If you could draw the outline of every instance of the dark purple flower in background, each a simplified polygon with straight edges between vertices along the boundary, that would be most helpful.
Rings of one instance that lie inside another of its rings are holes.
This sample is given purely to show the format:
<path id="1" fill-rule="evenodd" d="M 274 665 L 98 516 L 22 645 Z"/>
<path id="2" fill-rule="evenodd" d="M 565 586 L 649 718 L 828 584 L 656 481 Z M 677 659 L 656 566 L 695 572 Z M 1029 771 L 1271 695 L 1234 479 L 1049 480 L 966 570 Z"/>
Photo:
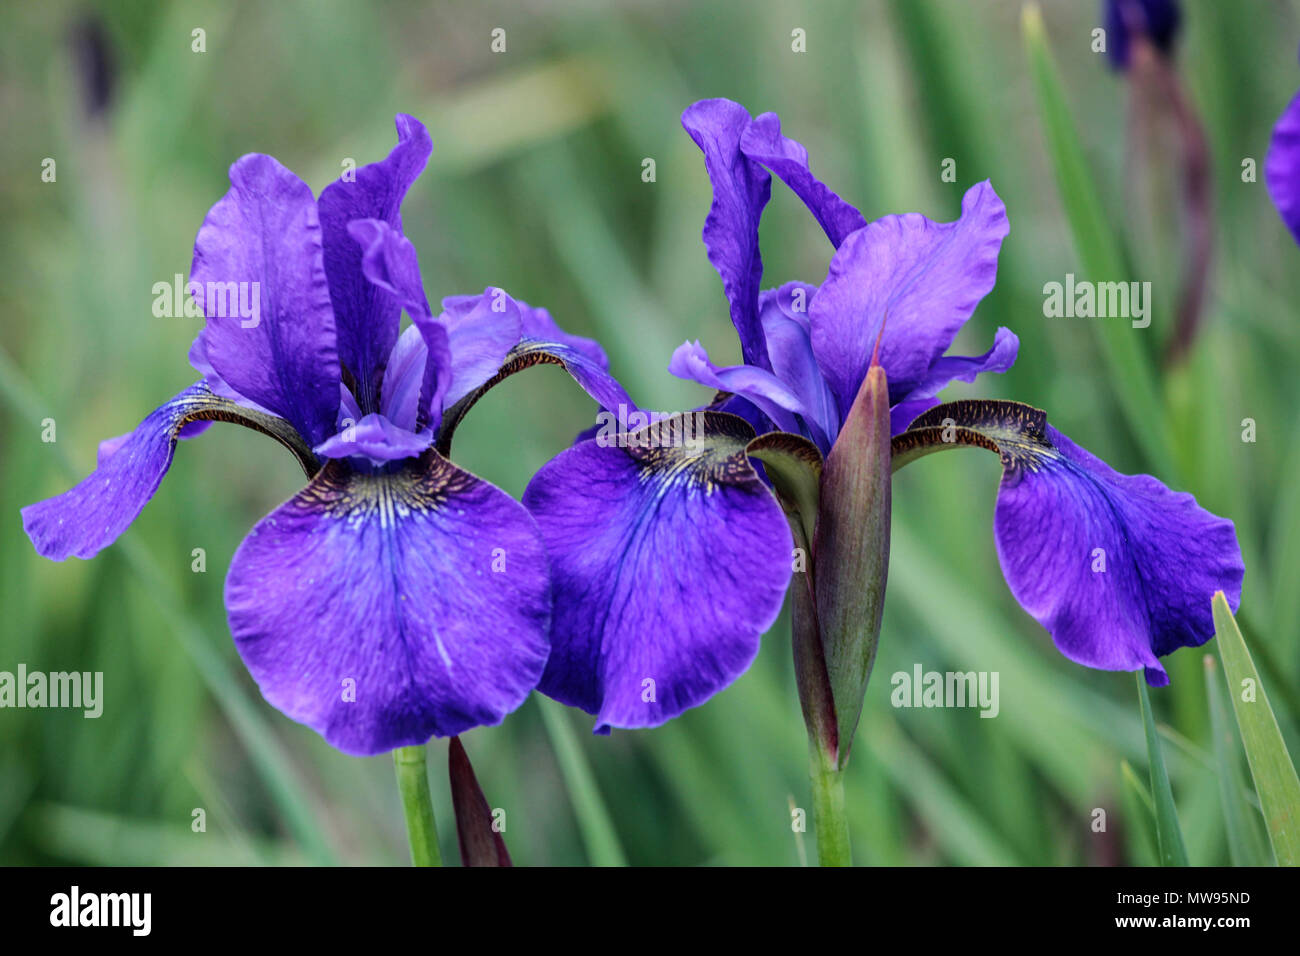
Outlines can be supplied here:
<path id="1" fill-rule="evenodd" d="M 1159 282 L 1177 283 L 1172 332 L 1162 344 L 1164 365 L 1171 368 L 1186 362 L 1204 324 L 1215 243 L 1215 209 L 1211 151 L 1197 105 L 1174 62 L 1173 49 L 1181 23 L 1181 10 L 1176 0 L 1105 0 L 1102 6 L 1107 54 L 1113 68 L 1122 73 L 1129 101 L 1125 153 L 1125 176 L 1130 228 L 1137 231 L 1132 240 L 1140 269 L 1156 274 Z M 1177 280 L 1162 260 L 1179 263 Z"/>
<path id="2" fill-rule="evenodd" d="M 1000 328 L 989 351 L 975 358 L 945 354 L 960 329 L 995 283 L 998 250 L 1009 229 L 1004 206 L 987 181 L 968 190 L 958 220 L 939 224 L 914 213 L 870 222 L 811 174 L 804 147 L 782 135 L 774 113 L 753 119 L 738 103 L 710 99 L 685 111 L 683 125 L 703 151 L 714 194 L 702 238 L 721 279 L 745 364 L 719 367 L 694 342 L 677 349 L 670 370 L 723 393 L 703 416 L 703 441 L 695 448 L 674 441 L 687 431 L 688 413 L 650 447 L 610 447 L 594 440 L 583 441 L 543 466 L 524 494 L 551 555 L 554 593 L 551 658 L 538 689 L 597 716 L 597 730 L 658 725 L 723 689 L 748 666 L 779 611 L 792 574 L 792 534 L 768 483 L 753 466 L 747 450 L 756 435 L 789 432 L 816 445 L 805 456 L 833 456 L 876 351 L 887 380 L 895 467 L 937 448 L 971 443 L 1000 452 L 1005 469 L 994 526 L 999 558 L 1013 594 L 1073 661 L 1102 669 L 1145 670 L 1151 684 L 1168 683 L 1158 656 L 1212 637 L 1210 598 L 1220 588 L 1237 607 L 1243 571 L 1233 526 L 1147 476 L 1122 476 L 1046 424 L 1043 413 L 1010 403 L 960 402 L 935 408 L 947 384 L 1012 366 L 1019 342 Z M 793 282 L 762 292 L 758 225 L 770 192 L 770 169 L 796 193 L 823 228 L 834 250 L 821 286 Z"/>
<path id="3" fill-rule="evenodd" d="M 1275 125 L 1265 163 L 1265 179 L 1270 196 L 1284 223 L 1298 243 L 1300 240 L 1300 92 L 1287 106 Z"/>
<path id="4" fill-rule="evenodd" d="M 596 343 L 564 334 L 545 311 L 514 300 L 499 289 L 444 300 L 436 315 L 426 301 L 414 247 L 403 237 L 399 207 L 432 152 L 429 136 L 418 120 L 397 116 L 398 143 L 388 157 L 328 186 L 317 200 L 301 180 L 270 156 L 251 153 L 230 167 L 231 190 L 211 209 L 197 236 L 191 279 L 201 285 L 206 323 L 189 354 L 203 378 L 149 414 L 132 433 L 102 444 L 97 470 L 68 492 L 23 509 L 24 527 L 40 554 L 52 559 L 89 558 L 118 538 L 146 505 L 170 466 L 177 438 L 191 437 L 215 420 L 241 423 L 270 434 L 295 452 L 310 480 L 306 488 L 262 519 L 236 550 L 226 581 L 225 599 L 235 645 L 267 700 L 347 753 L 372 754 L 499 722 L 534 689 L 547 658 L 550 593 L 547 557 L 534 520 L 514 498 L 444 458 L 458 417 L 510 359 L 524 353 L 564 364 L 587 389 L 612 404 L 627 398 L 605 373 L 606 359 Z M 230 296 L 260 304 L 256 315 L 232 314 Z M 413 324 L 400 331 L 403 309 Z"/>
<path id="5" fill-rule="evenodd" d="M 1115 69 L 1127 69 L 1131 62 L 1132 48 L 1135 38 L 1140 36 L 1149 42 L 1163 55 L 1171 55 L 1181 22 L 1181 11 L 1177 0 L 1103 0 L 1103 12 L 1107 43 L 1107 53 Z"/>

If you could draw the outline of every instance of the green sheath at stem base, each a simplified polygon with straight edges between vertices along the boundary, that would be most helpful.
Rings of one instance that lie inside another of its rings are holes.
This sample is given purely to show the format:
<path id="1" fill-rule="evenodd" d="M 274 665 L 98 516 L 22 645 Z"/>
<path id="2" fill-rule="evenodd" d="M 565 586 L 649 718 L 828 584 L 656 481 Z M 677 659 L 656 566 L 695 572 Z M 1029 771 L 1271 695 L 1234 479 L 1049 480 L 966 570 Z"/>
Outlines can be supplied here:
<path id="1" fill-rule="evenodd" d="M 395 771 L 404 812 L 412 863 L 416 866 L 442 866 L 426 763 L 427 745 L 400 747 L 393 751 Z"/>

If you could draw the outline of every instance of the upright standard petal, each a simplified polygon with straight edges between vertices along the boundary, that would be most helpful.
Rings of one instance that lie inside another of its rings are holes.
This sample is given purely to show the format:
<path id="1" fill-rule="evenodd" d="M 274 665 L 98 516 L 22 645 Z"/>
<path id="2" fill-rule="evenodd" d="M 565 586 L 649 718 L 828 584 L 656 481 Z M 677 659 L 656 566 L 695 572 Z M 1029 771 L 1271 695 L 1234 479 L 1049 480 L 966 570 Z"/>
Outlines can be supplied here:
<path id="1" fill-rule="evenodd" d="M 452 387 L 454 375 L 448 324 L 442 317 L 434 319 L 427 301 L 414 245 L 397 230 L 382 220 L 370 219 L 349 222 L 348 231 L 362 249 L 361 268 L 368 281 L 392 295 L 411 318 L 424 350 L 411 338 L 398 338 L 388 359 L 389 364 L 399 363 L 390 376 L 386 373 L 380 404 L 381 409 L 403 428 L 420 429 L 427 423 L 435 429 L 439 426 L 448 391 Z M 418 382 L 413 399 L 406 394 Z"/>
<path id="2" fill-rule="evenodd" d="M 339 404 L 340 369 L 335 344 L 335 324 L 322 258 L 321 232 L 316 205 L 308 186 L 270 156 L 252 154 L 239 159 L 230 169 L 231 190 L 211 208 L 196 238 L 190 281 L 203 285 L 205 322 L 200 350 L 220 378 L 239 394 L 292 423 L 312 445 L 333 432 Z"/>
<path id="3" fill-rule="evenodd" d="M 812 348 L 808 311 L 817 290 L 813 286 L 799 282 L 789 282 L 777 289 L 764 291 L 760 296 L 760 316 L 774 373 L 797 395 L 802 403 L 812 437 L 823 454 L 827 453 L 840 427 L 840 417 L 835 398 L 824 378 Z"/>
<path id="4" fill-rule="evenodd" d="M 221 378 L 212 366 L 206 355 L 206 343 L 201 330 L 192 343 L 188 355 L 192 367 L 203 376 L 203 381 L 215 395 L 226 398 L 237 403 L 269 415 L 273 413 L 240 394 Z"/>
<path id="5" fill-rule="evenodd" d="M 995 512 L 995 538 L 1003 573 L 1017 601 L 1050 632 L 1060 652 L 1075 662 L 1103 670 L 1143 670 L 1150 685 L 1167 685 L 1168 677 L 1158 658 L 1180 647 L 1201 645 L 1214 635 L 1210 599 L 1222 589 L 1234 611 L 1239 605 L 1244 569 L 1232 522 L 1201 509 L 1190 494 L 1174 492 L 1149 475 L 1121 475 L 1046 423 L 1044 412 L 1011 402 L 959 401 L 926 412 L 892 443 L 895 468 L 925 452 L 969 443 L 1000 453 L 1004 471 Z"/>
<path id="6" fill-rule="evenodd" d="M 951 223 L 936 223 L 918 214 L 885 217 L 850 235 L 833 257 L 827 277 L 809 308 L 813 349 L 843 414 L 847 413 L 866 374 L 876 340 L 884 323 L 879 357 L 888 379 L 892 404 L 899 402 L 919 385 L 995 282 L 999 248 L 1009 229 L 1004 205 L 987 181 L 973 186 L 963 197 L 961 218 Z"/>
<path id="7" fill-rule="evenodd" d="M 413 325 L 403 331 L 393 349 L 385 374 L 382 390 L 381 413 L 400 427 L 415 430 L 422 411 L 428 414 L 428 424 L 436 430 L 440 423 L 442 399 L 449 377 L 445 372 L 439 374 L 436 370 L 450 369 L 450 355 L 444 327 L 431 324 Z M 433 379 L 427 390 L 423 387 L 429 351 L 428 341 L 435 336 L 438 340 L 438 357 L 435 362 Z M 426 391 L 431 395 L 421 404 L 421 392 Z"/>
<path id="8" fill-rule="evenodd" d="M 1279 118 L 1274 128 L 1270 145 L 1265 161 L 1265 177 L 1269 194 L 1283 221 L 1296 240 L 1300 243 L 1300 93 L 1292 100 Z"/>
<path id="9" fill-rule="evenodd" d="M 550 597 L 546 553 L 533 520 L 521 506 L 502 491 L 431 452 L 398 472 L 379 475 L 356 474 L 341 462 L 331 463 L 300 493 L 261 520 L 232 558 L 225 593 L 231 631 L 240 654 L 268 701 L 290 717 L 315 729 L 332 745 L 350 754 L 373 754 L 496 723 L 520 705 L 538 681 L 547 658 Z"/>
<path id="10" fill-rule="evenodd" d="M 791 574 L 792 536 L 779 504 L 750 467 L 744 450 L 754 431 L 734 416 L 703 412 L 674 416 L 627 436 L 629 447 L 603 446 L 593 439 L 566 450 L 541 469 L 529 485 L 523 500 L 537 520 L 551 558 L 555 600 L 551 656 L 539 689 L 558 700 L 597 715 L 596 731 L 659 725 L 722 690 L 746 669 L 758 650 L 760 637 L 778 615 Z"/>
<path id="11" fill-rule="evenodd" d="M 172 462 L 176 442 L 193 423 L 220 420 L 237 422 L 267 433 L 294 451 L 309 474 L 315 471 L 314 457 L 288 423 L 240 406 L 213 393 L 205 383 L 195 383 L 150 413 L 131 433 L 101 443 L 97 469 L 69 491 L 22 509 L 23 527 L 39 554 L 59 562 L 70 556 L 88 559 L 118 538 L 136 518 L 155 493 Z"/>
<path id="12" fill-rule="evenodd" d="M 740 338 L 744 363 L 764 368 L 770 368 L 758 313 L 758 297 L 762 273 L 758 226 L 764 208 L 770 197 L 771 178 L 760 165 L 747 158 L 740 148 L 741 138 L 751 120 L 747 109 L 725 98 L 699 101 L 682 114 L 681 123 L 704 154 L 707 172 L 713 187 L 713 201 L 702 232 L 709 259 L 722 280 L 731 316 Z"/>
<path id="13" fill-rule="evenodd" d="M 363 248 L 362 267 L 368 280 L 395 295 L 420 330 L 426 346 L 433 349 L 436 361 L 425 363 L 421 405 L 434 408 L 434 416 L 497 375 L 508 354 L 521 340 L 523 322 L 519 305 L 504 290 L 489 286 L 481 294 L 446 297 L 442 302 L 443 310 L 437 317 L 430 317 L 414 246 L 386 223 L 376 220 L 359 220 L 348 225 L 352 235 Z M 443 330 L 441 335 L 434 330 L 435 325 Z M 445 355 L 442 340 L 445 336 Z"/>
<path id="14" fill-rule="evenodd" d="M 745 129 L 741 141 L 741 149 L 751 159 L 765 166 L 779 177 L 805 204 L 817 220 L 834 246 L 838 248 L 849 234 L 868 224 L 856 208 L 842 199 L 811 173 L 807 151 L 801 144 L 782 135 L 778 114 L 768 112 L 760 115 Z"/>
<path id="15" fill-rule="evenodd" d="M 361 251 L 348 232 L 349 223 L 361 219 L 379 219 L 401 234 L 400 208 L 406 193 L 424 168 L 433 148 L 425 127 L 412 117 L 401 113 L 395 118 L 399 141 L 384 160 L 355 170 L 353 179 L 340 178 L 325 189 L 318 200 L 324 243 L 324 262 L 338 330 L 338 355 L 357 383 L 358 400 L 366 413 L 378 410 L 379 380 L 399 332 L 400 307 L 387 290 L 377 288 L 362 275 Z"/>

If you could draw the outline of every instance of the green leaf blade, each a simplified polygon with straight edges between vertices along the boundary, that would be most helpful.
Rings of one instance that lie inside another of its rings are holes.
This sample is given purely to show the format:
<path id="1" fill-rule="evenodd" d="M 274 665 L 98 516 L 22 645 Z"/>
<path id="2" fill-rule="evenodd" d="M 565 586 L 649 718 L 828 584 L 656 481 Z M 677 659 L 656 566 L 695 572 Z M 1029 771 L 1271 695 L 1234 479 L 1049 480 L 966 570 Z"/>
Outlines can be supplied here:
<path id="1" fill-rule="evenodd" d="M 1080 264 L 1088 279 L 1095 282 L 1125 281 L 1128 277 L 1120 241 L 1103 213 L 1105 207 L 1084 157 L 1085 152 L 1066 99 L 1064 87 L 1037 4 L 1027 4 L 1023 11 L 1022 30 L 1049 158 L 1055 174 L 1059 196 L 1070 227 Z M 1104 318 L 1093 323 L 1099 348 L 1112 373 L 1111 377 L 1125 421 L 1153 467 L 1163 474 L 1173 474 L 1173 459 L 1163 415 L 1152 412 L 1162 408 L 1150 359 L 1129 324 Z"/>
<path id="2" fill-rule="evenodd" d="M 561 774 L 570 797 L 577 822 L 591 865 L 605 867 L 622 867 L 628 864 L 605 801 L 600 791 L 591 768 L 572 728 L 565 707 L 536 693 L 537 703 L 542 715 L 545 728 L 560 766 Z"/>
<path id="3" fill-rule="evenodd" d="M 1278 864 L 1284 866 L 1300 866 L 1300 781 L 1260 678 L 1223 592 L 1216 592 L 1212 605 L 1216 634 L 1238 726 L 1264 816 L 1265 826 Z"/>
<path id="4" fill-rule="evenodd" d="M 1169 779 L 1151 709 L 1144 673 L 1138 670 L 1136 677 L 1149 758 L 1151 794 L 1156 825 L 1157 840 L 1161 865 L 1168 866 L 1189 866 L 1188 859 Z"/>

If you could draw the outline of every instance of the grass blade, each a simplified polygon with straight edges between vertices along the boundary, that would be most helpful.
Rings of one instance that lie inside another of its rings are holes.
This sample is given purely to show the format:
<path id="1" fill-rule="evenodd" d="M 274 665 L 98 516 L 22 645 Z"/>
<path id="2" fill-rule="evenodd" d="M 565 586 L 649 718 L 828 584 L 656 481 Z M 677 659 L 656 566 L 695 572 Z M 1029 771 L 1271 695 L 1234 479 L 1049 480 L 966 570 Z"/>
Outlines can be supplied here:
<path id="1" fill-rule="evenodd" d="M 627 862 L 609 813 L 595 781 L 594 776 L 577 740 L 563 706 L 537 693 L 535 697 L 570 796 L 578 825 L 592 866 L 626 866 Z"/>
<path id="2" fill-rule="evenodd" d="M 1128 761 L 1120 760 L 1120 773 L 1123 786 L 1120 795 L 1128 833 L 1127 846 L 1133 862 L 1143 866 L 1154 866 L 1158 864 L 1158 850 L 1156 845 L 1154 821 L 1154 810 L 1151 798 L 1146 786 Z"/>
<path id="3" fill-rule="evenodd" d="M 1254 866 L 1269 865 L 1272 861 L 1256 827 L 1254 810 L 1248 805 L 1244 797 L 1244 783 L 1240 769 L 1240 751 L 1237 744 L 1237 737 L 1228 721 L 1222 680 L 1218 678 L 1218 668 L 1214 656 L 1207 654 L 1204 658 L 1207 694 L 1212 726 L 1213 745 L 1229 852 L 1234 866 Z"/>
<path id="4" fill-rule="evenodd" d="M 148 552 L 130 536 L 120 539 L 116 544 L 126 563 L 163 614 L 171 621 L 173 632 L 235 732 L 302 849 L 315 865 L 335 865 L 338 861 L 292 768 L 292 764 L 259 710 L 204 635 L 203 630 L 184 609 L 180 599 Z M 40 406 L 28 384 L 7 354 L 0 350 L 0 395 L 30 420 L 38 420 Z M 54 453 L 69 476 L 77 476 L 77 470 L 60 445 Z"/>
<path id="5" fill-rule="evenodd" d="M 1276 719 L 1254 664 L 1223 593 L 1218 591 L 1213 598 L 1213 612 L 1216 634 L 1237 722 L 1263 812 L 1266 829 L 1278 864 L 1284 866 L 1300 865 L 1300 780 L 1286 748 Z"/>
<path id="6" fill-rule="evenodd" d="M 1152 712 L 1144 674 L 1138 670 L 1136 677 L 1149 757 L 1151 791 L 1160 861 L 1163 866 L 1185 866 L 1189 865 L 1168 776 Z"/>
<path id="7" fill-rule="evenodd" d="M 1095 282 L 1118 282 L 1127 279 L 1120 243 L 1103 212 L 1104 207 L 1084 158 L 1084 150 L 1067 105 L 1062 80 L 1049 45 L 1038 5 L 1030 4 L 1023 9 L 1022 26 L 1031 75 L 1039 105 L 1049 157 L 1056 176 L 1060 198 L 1070 226 L 1079 259 L 1088 279 Z M 1159 399 L 1151 364 L 1131 326 L 1113 318 L 1094 321 L 1098 344 L 1109 369 L 1124 418 L 1152 466 L 1161 474 L 1173 475 L 1173 462 L 1163 416 L 1155 411 L 1165 407 Z"/>

